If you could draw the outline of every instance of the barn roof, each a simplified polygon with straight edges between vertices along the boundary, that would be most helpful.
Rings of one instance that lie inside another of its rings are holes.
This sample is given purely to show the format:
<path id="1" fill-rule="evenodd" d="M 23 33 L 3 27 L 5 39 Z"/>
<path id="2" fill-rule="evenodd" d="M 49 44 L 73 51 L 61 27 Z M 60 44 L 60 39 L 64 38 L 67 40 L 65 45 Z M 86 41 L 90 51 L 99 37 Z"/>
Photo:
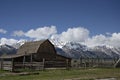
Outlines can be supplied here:
<path id="1" fill-rule="evenodd" d="M 41 41 L 28 42 L 27 42 L 24 44 L 18 49 L 17 54 L 26 54 L 37 53 L 38 50 L 42 43 L 46 42 L 44 41 L 49 41 L 47 40 L 39 40 Z"/>
<path id="2" fill-rule="evenodd" d="M 10 58 L 8 59 L 13 58 L 24 56 L 24 54 L 9 54 L 11 55 L 6 55 L 0 56 L 0 59 L 7 59 Z"/>
<path id="3" fill-rule="evenodd" d="M 41 41 L 28 42 L 25 43 L 18 49 L 17 54 L 6 55 L 0 56 L 0 58 L 13 58 L 20 57 L 25 55 L 34 54 L 32 53 L 37 53 L 38 50 L 42 43 L 46 42 L 44 41 L 50 41 L 48 40 L 39 40 Z"/>

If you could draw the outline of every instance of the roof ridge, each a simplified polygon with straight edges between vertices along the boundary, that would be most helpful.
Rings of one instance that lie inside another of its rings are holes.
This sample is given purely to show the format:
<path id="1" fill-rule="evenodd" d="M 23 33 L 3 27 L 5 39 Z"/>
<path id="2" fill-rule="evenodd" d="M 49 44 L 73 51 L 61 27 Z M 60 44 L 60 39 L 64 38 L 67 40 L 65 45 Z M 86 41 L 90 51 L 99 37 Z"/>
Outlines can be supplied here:
<path id="1" fill-rule="evenodd" d="M 49 39 L 42 39 L 44 40 L 32 41 L 28 41 L 24 43 L 30 43 L 39 42 L 43 41 L 43 42 Z"/>

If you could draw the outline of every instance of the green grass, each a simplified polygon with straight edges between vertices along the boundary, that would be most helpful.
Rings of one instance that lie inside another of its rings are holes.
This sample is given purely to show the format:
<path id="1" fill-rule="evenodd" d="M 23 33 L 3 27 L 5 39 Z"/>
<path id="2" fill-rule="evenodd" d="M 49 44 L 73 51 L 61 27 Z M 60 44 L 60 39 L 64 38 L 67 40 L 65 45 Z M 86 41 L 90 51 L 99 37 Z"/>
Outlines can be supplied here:
<path id="1" fill-rule="evenodd" d="M 102 68 L 97 68 L 93 69 L 80 69 L 64 70 L 49 70 L 39 71 L 39 74 L 37 75 L 32 75 L 18 76 L 20 75 L 13 76 L 9 75 L 1 77 L 0 76 L 0 80 L 63 80 L 67 79 L 65 80 L 69 79 L 84 80 L 93 80 L 97 78 L 107 78 L 112 77 L 120 79 L 120 68 L 115 68 L 117 69 L 113 68 L 108 68 L 110 69 Z M 3 74 L 7 72 L 1 71 L 0 70 L 0 74 Z"/>
<path id="2" fill-rule="evenodd" d="M 2 74 L 7 72 L 9 71 L 0 70 L 0 74 Z"/>

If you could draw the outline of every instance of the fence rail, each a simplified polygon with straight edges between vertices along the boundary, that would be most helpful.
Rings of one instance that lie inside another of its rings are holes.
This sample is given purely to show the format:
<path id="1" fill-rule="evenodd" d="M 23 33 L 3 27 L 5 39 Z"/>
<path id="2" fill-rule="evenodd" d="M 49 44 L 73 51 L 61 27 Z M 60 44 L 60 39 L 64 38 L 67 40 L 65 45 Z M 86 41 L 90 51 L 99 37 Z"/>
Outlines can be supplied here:
<path id="1" fill-rule="evenodd" d="M 115 63 L 119 60 L 117 59 L 112 59 L 100 58 L 102 59 L 98 58 L 82 58 L 78 59 L 74 59 L 70 62 L 66 61 L 68 60 L 61 61 L 57 60 L 58 61 L 47 61 L 43 60 L 42 62 L 20 62 L 6 61 L 0 61 L 0 68 L 5 70 L 16 71 L 18 69 L 22 69 L 27 68 L 37 70 L 43 70 L 45 68 L 63 68 L 63 67 L 67 69 L 72 66 L 74 68 L 79 68 L 94 67 L 114 67 Z"/>
<path id="2" fill-rule="evenodd" d="M 44 70 L 44 68 L 66 68 L 67 69 L 69 65 L 70 67 L 70 63 L 68 63 L 68 62 L 64 60 L 65 61 L 50 61 L 36 62 L 16 62 L 8 61 L 4 61 L 1 63 L 0 61 L 1 65 L 1 69 L 13 71 L 16 71 L 21 69 L 25 69 L 38 70 Z"/>
<path id="3" fill-rule="evenodd" d="M 63 67 L 67 67 L 67 63 L 68 65 L 67 61 L 45 61 L 44 65 L 45 63 L 45 68 L 55 67 L 58 68 Z"/>
<path id="4" fill-rule="evenodd" d="M 79 59 L 73 59 L 71 63 L 71 66 L 74 68 L 80 68 L 93 67 L 114 67 L 115 63 L 119 60 L 116 58 L 111 59 L 107 58 L 81 58 Z"/>
<path id="5" fill-rule="evenodd" d="M 12 66 L 13 66 L 11 61 L 6 61 L 1 63 L 3 64 L 1 65 L 4 70 L 8 70 L 12 71 Z"/>
<path id="6" fill-rule="evenodd" d="M 44 68 L 44 63 L 42 62 L 23 62 L 25 63 L 21 62 L 14 62 L 14 69 L 25 68 L 27 68 L 37 70 L 43 70 Z"/>

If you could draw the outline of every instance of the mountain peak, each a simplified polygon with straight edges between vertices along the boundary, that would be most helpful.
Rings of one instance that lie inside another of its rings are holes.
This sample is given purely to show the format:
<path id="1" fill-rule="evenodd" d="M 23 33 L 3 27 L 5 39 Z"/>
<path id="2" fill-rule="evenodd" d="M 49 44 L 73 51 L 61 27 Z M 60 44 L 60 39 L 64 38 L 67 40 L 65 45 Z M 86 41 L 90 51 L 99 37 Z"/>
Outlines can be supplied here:
<path id="1" fill-rule="evenodd" d="M 12 46 L 5 44 L 4 45 L 0 45 L 0 55 L 5 54 L 15 54 L 17 50 L 18 49 L 16 49 Z"/>
<path id="2" fill-rule="evenodd" d="M 99 57 L 103 58 L 101 57 L 108 58 L 119 57 L 120 55 L 120 48 L 116 48 L 109 46 L 104 46 L 106 45 L 100 46 L 96 46 L 91 48 L 86 46 L 87 45 L 84 45 L 79 42 L 63 42 L 56 40 L 50 40 L 51 42 L 55 47 L 57 52 L 62 55 L 71 57 L 72 58 L 88 57 L 93 57 L 91 58 L 95 57 Z M 0 55 L 2 55 L 4 53 L 11 54 L 16 53 L 17 49 L 22 45 L 26 42 L 25 41 L 22 41 L 18 42 L 16 44 L 10 45 L 5 44 L 1 45 L 0 46 Z"/>

